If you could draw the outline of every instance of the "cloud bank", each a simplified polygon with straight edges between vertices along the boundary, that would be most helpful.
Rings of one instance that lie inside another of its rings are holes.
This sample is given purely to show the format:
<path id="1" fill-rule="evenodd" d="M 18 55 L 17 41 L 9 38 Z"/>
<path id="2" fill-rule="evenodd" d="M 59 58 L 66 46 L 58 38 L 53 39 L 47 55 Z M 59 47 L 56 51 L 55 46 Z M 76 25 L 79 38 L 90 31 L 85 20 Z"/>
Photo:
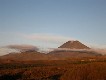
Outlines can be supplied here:
<path id="1" fill-rule="evenodd" d="M 19 51 L 15 49 L 11 49 L 6 47 L 0 47 L 0 56 L 5 55 L 9 53 L 19 53 Z"/>
<path id="2" fill-rule="evenodd" d="M 17 50 L 22 51 L 34 50 L 37 51 L 38 49 L 38 48 L 32 45 L 8 45 L 7 48 L 13 49 Z"/>

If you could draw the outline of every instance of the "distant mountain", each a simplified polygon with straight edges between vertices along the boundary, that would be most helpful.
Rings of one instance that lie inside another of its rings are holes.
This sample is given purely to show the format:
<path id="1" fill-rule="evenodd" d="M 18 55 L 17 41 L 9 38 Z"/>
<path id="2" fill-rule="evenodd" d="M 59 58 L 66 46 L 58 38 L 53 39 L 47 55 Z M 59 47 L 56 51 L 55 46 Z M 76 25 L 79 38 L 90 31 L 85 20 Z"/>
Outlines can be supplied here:
<path id="1" fill-rule="evenodd" d="M 76 51 L 78 50 L 74 51 L 76 50 L 72 51 L 74 50 L 55 50 L 47 54 L 50 60 L 51 59 L 57 59 L 55 60 L 62 59 L 67 59 L 74 58 L 78 58 L 82 57 L 80 58 L 85 57 L 91 57 L 100 56 L 102 55 L 94 51 L 88 50 L 86 50 L 82 51 L 84 50 L 78 51 L 80 50 Z"/>
<path id="2" fill-rule="evenodd" d="M 69 41 L 67 42 L 62 45 L 57 49 L 55 49 L 55 50 L 50 52 L 47 54 L 49 57 L 49 59 L 67 59 L 75 57 L 75 58 L 82 57 L 91 57 L 98 56 L 102 55 L 100 54 L 99 53 L 92 50 L 90 48 L 78 41 Z"/>
<path id="3" fill-rule="evenodd" d="M 0 59 L 14 60 L 16 60 L 20 61 L 21 59 L 21 61 L 32 60 L 43 60 L 47 59 L 46 55 L 43 53 L 42 53 L 35 51 L 25 51 L 27 52 L 15 53 L 10 53 L 6 55 L 0 57 Z"/>
<path id="4" fill-rule="evenodd" d="M 63 48 L 76 49 L 90 49 L 90 48 L 78 41 L 69 41 L 65 43 L 58 48 Z"/>
<path id="5" fill-rule="evenodd" d="M 101 54 L 97 53 L 99 52 L 94 51 L 85 45 L 78 41 L 69 41 L 63 44 L 63 45 L 58 48 L 53 50 L 54 51 L 50 51 L 50 52 L 46 54 L 41 52 L 36 51 L 34 46 L 34 50 L 32 46 L 30 50 L 28 46 L 28 50 L 26 47 L 22 47 L 23 50 L 24 48 L 24 52 L 18 53 L 11 53 L 0 57 L 0 59 L 19 60 L 23 61 L 30 60 L 63 60 L 72 58 L 89 57 L 101 56 Z M 21 47 L 19 46 L 18 46 L 19 48 Z M 14 49 L 14 46 L 13 47 Z M 16 47 L 17 49 L 17 46 Z"/>
<path id="6" fill-rule="evenodd" d="M 4 60 L 2 59 L 7 60 L 12 60 L 23 61 L 38 60 L 62 60 L 74 58 L 91 57 L 100 56 L 102 55 L 98 53 L 93 51 L 62 51 L 64 50 L 60 51 L 62 50 L 56 50 L 58 51 L 55 50 L 53 51 L 52 51 L 47 54 L 34 51 L 31 51 L 30 53 L 30 51 L 18 53 L 12 53 L 2 56 L 0 56 L 0 59 Z"/>

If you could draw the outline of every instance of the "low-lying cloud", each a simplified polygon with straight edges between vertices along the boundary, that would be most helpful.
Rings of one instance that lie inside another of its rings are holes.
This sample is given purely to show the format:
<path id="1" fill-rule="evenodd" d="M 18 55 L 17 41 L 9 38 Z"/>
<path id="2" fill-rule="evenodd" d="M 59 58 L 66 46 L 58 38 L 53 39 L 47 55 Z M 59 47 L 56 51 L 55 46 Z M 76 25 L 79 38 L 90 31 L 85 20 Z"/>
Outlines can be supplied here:
<path id="1" fill-rule="evenodd" d="M 95 51 L 103 55 L 106 55 L 106 49 L 92 49 Z"/>
<path id="2" fill-rule="evenodd" d="M 39 50 L 36 46 L 23 44 L 19 45 L 15 44 L 16 45 L 9 45 L 4 47 L 0 47 L 0 56 L 5 55 L 11 53 L 18 53 L 28 51 L 38 51 Z"/>
<path id="3" fill-rule="evenodd" d="M 18 50 L 5 47 L 0 47 L 0 56 L 5 55 L 11 53 L 19 53 L 19 51 Z"/>
<path id="4" fill-rule="evenodd" d="M 7 47 L 11 49 L 20 50 L 18 51 L 23 51 L 34 50 L 38 50 L 38 48 L 34 46 L 30 45 L 8 45 Z"/>

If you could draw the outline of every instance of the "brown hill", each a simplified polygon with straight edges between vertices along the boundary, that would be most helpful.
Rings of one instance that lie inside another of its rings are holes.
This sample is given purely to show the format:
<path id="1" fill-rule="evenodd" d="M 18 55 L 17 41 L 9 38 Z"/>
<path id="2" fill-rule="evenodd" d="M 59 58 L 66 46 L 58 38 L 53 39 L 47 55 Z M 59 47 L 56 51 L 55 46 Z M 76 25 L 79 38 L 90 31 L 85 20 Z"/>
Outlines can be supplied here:
<path id="1" fill-rule="evenodd" d="M 62 59 L 69 59 L 75 57 L 75 58 L 84 57 L 91 57 L 98 56 L 102 55 L 98 53 L 90 49 L 90 48 L 78 41 L 69 41 L 67 42 L 62 45 L 57 49 L 48 53 L 48 58 L 51 59 L 57 59 L 55 60 Z"/>
<path id="2" fill-rule="evenodd" d="M 13 60 L 24 61 L 28 60 L 26 61 L 31 60 L 43 60 L 47 59 L 44 53 L 42 53 L 35 51 L 30 51 L 32 52 L 27 51 L 26 52 L 16 53 L 10 53 L 6 55 L 0 57 L 2 59 Z"/>
<path id="3" fill-rule="evenodd" d="M 86 50 L 82 51 L 84 50 L 79 51 L 75 50 L 77 51 L 66 50 L 68 51 L 64 50 L 55 50 L 47 54 L 48 55 L 48 59 L 49 59 L 53 60 L 51 59 L 60 60 L 58 59 L 62 60 L 66 60 L 64 59 L 68 60 L 66 59 L 77 58 L 90 57 L 92 57 L 100 56 L 102 55 L 94 51 L 89 51 L 91 50 L 87 51 Z"/>
<path id="4" fill-rule="evenodd" d="M 56 49 L 55 49 L 47 54 L 41 53 L 34 50 L 35 51 L 31 50 L 19 53 L 11 53 L 0 57 L 0 59 L 14 60 L 18 60 L 19 62 L 19 60 L 23 61 L 38 60 L 63 60 L 73 58 L 75 57 L 76 58 L 82 57 L 80 58 L 85 57 L 91 57 L 100 56 L 102 55 L 96 52 L 97 51 L 92 51 L 90 48 L 83 44 L 78 41 L 69 41 L 63 44 L 63 45 Z"/>
<path id="5" fill-rule="evenodd" d="M 76 58 L 89 57 L 101 56 L 101 55 L 93 51 L 81 51 L 83 50 L 79 51 L 71 51 L 59 50 L 56 50 L 52 51 L 47 54 L 42 53 L 34 51 L 33 53 L 33 51 L 29 52 L 14 53 L 11 53 L 0 57 L 0 59 L 4 60 L 8 60 L 11 61 L 9 60 L 23 61 L 39 60 L 65 60 L 73 58 Z"/>
<path id="6" fill-rule="evenodd" d="M 63 48 L 76 49 L 90 49 L 90 48 L 78 41 L 69 41 L 65 43 L 58 48 Z"/>

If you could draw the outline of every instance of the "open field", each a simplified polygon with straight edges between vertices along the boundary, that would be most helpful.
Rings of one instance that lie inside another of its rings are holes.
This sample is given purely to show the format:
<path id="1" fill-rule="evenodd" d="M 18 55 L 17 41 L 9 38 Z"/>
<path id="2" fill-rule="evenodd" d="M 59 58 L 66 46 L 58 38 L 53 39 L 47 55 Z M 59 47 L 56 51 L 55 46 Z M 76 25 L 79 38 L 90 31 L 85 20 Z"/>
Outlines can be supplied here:
<path id="1" fill-rule="evenodd" d="M 95 59 L 87 58 L 89 59 L 85 58 L 83 58 L 81 59 L 59 60 L 47 60 L 31 61 L 1 61 L 0 66 L 0 80 L 106 80 L 106 58 L 103 59 L 99 58 Z"/>

